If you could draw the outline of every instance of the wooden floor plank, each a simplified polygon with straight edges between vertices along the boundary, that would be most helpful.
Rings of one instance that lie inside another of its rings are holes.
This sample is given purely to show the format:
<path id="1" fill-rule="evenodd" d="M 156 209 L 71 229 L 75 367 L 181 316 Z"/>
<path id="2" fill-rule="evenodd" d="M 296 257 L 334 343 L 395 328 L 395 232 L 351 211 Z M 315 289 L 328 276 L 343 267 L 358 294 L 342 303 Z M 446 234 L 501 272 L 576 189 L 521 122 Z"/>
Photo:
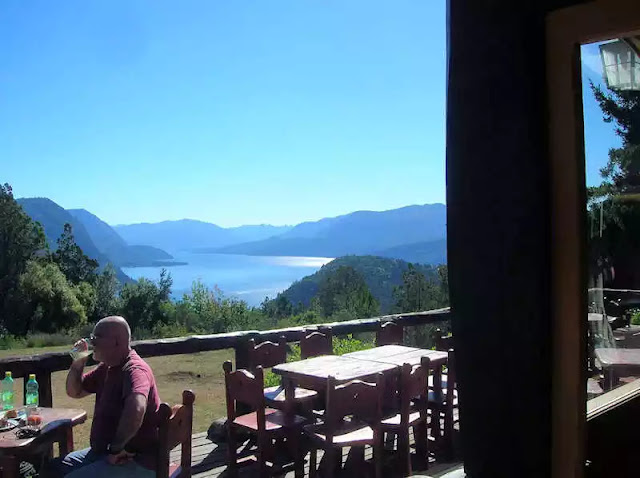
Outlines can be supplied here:
<path id="1" fill-rule="evenodd" d="M 193 434 L 192 459 L 193 478 L 216 478 L 224 474 L 226 468 L 226 445 L 213 443 L 207 438 L 206 433 Z M 455 470 L 460 467 L 460 463 L 436 463 L 431 456 L 429 470 L 425 471 L 413 469 L 414 475 L 440 476 L 450 470 Z M 253 465 L 239 468 L 238 477 L 243 478 L 250 478 L 257 477 L 257 470 Z M 180 447 L 171 452 L 171 462 L 180 462 Z M 365 459 L 370 460 L 373 454 L 371 447 L 365 447 Z M 305 476 L 309 476 L 309 456 L 307 455 L 304 466 Z M 286 478 L 294 478 L 294 474 L 292 470 L 281 477 Z M 346 460 L 349 450 L 343 450 L 343 464 Z M 323 452 L 318 450 L 318 463 L 322 459 Z M 411 433 L 410 439 L 411 445 L 415 444 Z"/>

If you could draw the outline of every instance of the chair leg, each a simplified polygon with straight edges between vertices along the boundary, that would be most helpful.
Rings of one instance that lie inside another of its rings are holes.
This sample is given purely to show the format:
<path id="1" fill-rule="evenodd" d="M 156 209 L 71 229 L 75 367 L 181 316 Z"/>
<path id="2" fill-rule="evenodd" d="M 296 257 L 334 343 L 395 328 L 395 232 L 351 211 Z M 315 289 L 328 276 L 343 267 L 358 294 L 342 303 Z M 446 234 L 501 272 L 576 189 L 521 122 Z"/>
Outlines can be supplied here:
<path id="1" fill-rule="evenodd" d="M 411 472 L 411 459 L 410 455 L 409 432 L 408 427 L 400 431 L 397 436 L 398 441 L 398 445 L 397 449 L 400 462 L 400 470 L 403 476 L 410 476 Z"/>
<path id="2" fill-rule="evenodd" d="M 453 435 L 454 431 L 453 414 L 453 410 L 447 410 L 444 415 L 444 425 L 445 459 L 449 461 L 453 460 Z"/>
<path id="3" fill-rule="evenodd" d="M 337 449 L 332 447 L 333 446 L 328 446 L 325 450 L 323 458 L 323 464 L 322 477 L 333 478 L 336 474 L 336 469 L 340 466 L 342 457 L 341 453 L 341 449 Z M 340 461 L 338 461 L 338 456 L 340 457 Z"/>
<path id="4" fill-rule="evenodd" d="M 266 460 L 267 452 L 267 445 L 272 443 L 268 443 L 266 438 L 259 436 L 258 439 L 258 448 L 257 452 L 259 471 L 259 478 L 267 478 L 269 474 L 268 472 Z"/>
<path id="5" fill-rule="evenodd" d="M 429 464 L 428 449 L 428 432 L 427 430 L 426 415 L 423 420 L 414 426 L 414 436 L 416 452 L 417 461 L 422 469 L 428 469 Z"/>
<path id="6" fill-rule="evenodd" d="M 312 478 L 316 478 L 317 474 L 317 451 L 318 450 L 313 447 L 312 446 L 310 450 L 309 467 L 309 477 Z"/>
<path id="7" fill-rule="evenodd" d="M 237 444 L 235 431 L 233 426 L 229 423 L 227 423 L 227 445 L 228 465 L 229 475 L 234 478 L 237 476 Z"/>
<path id="8" fill-rule="evenodd" d="M 375 478 L 383 478 L 383 455 L 382 455 L 384 447 L 382 433 L 374 433 L 373 454 L 375 474 Z"/>
<path id="9" fill-rule="evenodd" d="M 295 433 L 296 432 L 292 430 L 287 433 L 287 442 L 288 448 L 293 456 L 294 464 L 294 468 L 295 478 L 303 478 L 304 474 L 304 457 L 302 452 L 303 448 L 300 443 L 300 437 Z"/>

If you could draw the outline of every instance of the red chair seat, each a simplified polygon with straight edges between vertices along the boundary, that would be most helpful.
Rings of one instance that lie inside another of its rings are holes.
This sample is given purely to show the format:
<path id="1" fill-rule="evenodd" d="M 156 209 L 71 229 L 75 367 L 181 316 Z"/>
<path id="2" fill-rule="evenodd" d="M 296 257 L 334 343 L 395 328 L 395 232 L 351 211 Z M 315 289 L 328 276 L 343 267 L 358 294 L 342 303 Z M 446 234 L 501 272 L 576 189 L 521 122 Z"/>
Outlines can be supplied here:
<path id="1" fill-rule="evenodd" d="M 373 445 L 373 429 L 364 423 L 358 422 L 346 422 L 336 430 L 332 440 L 332 444 L 337 447 Z M 325 424 L 313 424 L 303 427 L 304 432 L 312 438 L 327 443 Z"/>
<path id="2" fill-rule="evenodd" d="M 169 478 L 176 478 L 180 476 L 182 469 L 180 465 L 175 463 L 170 463 L 169 466 Z"/>
<path id="3" fill-rule="evenodd" d="M 381 425 L 383 428 L 398 427 L 401 422 L 401 416 L 398 412 L 398 414 L 392 416 L 384 419 L 381 421 Z M 412 426 L 419 422 L 421 418 L 419 411 L 412 411 L 409 416 L 408 425 Z"/>
<path id="4" fill-rule="evenodd" d="M 300 426 L 305 423 L 306 419 L 297 415 L 294 415 L 290 422 L 285 413 L 279 410 L 267 408 L 265 411 L 265 431 L 277 431 L 285 427 L 291 427 Z M 238 426 L 256 431 L 258 430 L 257 419 L 257 412 L 253 412 L 236 417 L 233 423 Z"/>
<path id="5" fill-rule="evenodd" d="M 430 404 L 444 405 L 446 398 L 446 390 L 443 390 L 441 396 L 437 397 L 433 391 L 429 391 L 428 396 L 428 400 Z M 453 393 L 454 396 L 453 403 L 454 408 L 458 405 L 458 401 L 457 390 L 454 390 Z"/>
<path id="6" fill-rule="evenodd" d="M 448 378 L 447 379 L 447 374 L 443 374 L 441 377 L 441 388 L 443 389 L 443 393 L 445 389 L 446 391 L 447 386 L 447 382 Z M 434 386 L 434 377 L 435 376 L 431 375 L 428 378 L 428 386 L 431 388 L 435 387 Z"/>
<path id="7" fill-rule="evenodd" d="M 264 389 L 265 399 L 269 402 L 285 402 L 285 392 L 284 387 L 280 386 L 272 386 Z M 318 396 L 318 392 L 302 388 L 296 387 L 294 395 L 296 401 L 307 400 L 311 400 Z"/>

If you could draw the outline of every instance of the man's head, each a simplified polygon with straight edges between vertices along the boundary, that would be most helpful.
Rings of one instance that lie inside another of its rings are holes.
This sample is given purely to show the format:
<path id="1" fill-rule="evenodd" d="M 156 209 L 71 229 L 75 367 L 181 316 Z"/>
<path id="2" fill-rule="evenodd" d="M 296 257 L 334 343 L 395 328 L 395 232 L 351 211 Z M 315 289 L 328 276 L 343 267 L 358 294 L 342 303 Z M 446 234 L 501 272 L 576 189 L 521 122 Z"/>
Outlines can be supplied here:
<path id="1" fill-rule="evenodd" d="M 94 348 L 93 355 L 96 361 L 102 362 L 109 366 L 113 366 L 121 364 L 129 353 L 131 336 L 130 327 L 124 318 L 119 316 L 110 316 L 100 320 L 96 325 L 93 332 L 94 339 L 93 344 Z"/>

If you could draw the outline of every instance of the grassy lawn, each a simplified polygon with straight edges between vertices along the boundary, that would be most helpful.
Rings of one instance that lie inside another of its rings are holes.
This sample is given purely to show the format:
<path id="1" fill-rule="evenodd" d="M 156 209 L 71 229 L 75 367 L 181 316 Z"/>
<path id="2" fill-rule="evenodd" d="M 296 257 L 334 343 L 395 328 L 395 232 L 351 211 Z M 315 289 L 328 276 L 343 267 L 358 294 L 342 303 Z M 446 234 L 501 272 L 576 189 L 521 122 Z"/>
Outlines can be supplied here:
<path id="1" fill-rule="evenodd" d="M 196 395 L 193 429 L 195 433 L 207 430 L 213 419 L 226 416 L 224 381 L 222 363 L 228 359 L 233 359 L 234 354 L 232 349 L 183 355 L 156 357 L 145 359 L 153 369 L 158 386 L 161 400 L 173 404 L 181 402 L 181 394 L 184 389 L 192 389 Z M 76 449 L 88 446 L 94 398 L 90 397 L 79 400 L 68 398 L 65 392 L 66 371 L 54 373 L 52 378 L 53 386 L 53 401 L 55 407 L 80 408 L 88 412 L 89 418 L 85 424 L 74 429 L 74 435 Z M 50 348 L 0 350 L 0 358 L 9 356 L 30 355 L 54 351 L 65 351 L 68 347 L 48 347 Z M 15 385 L 17 403 L 22 403 L 22 379 L 17 379 Z"/>

